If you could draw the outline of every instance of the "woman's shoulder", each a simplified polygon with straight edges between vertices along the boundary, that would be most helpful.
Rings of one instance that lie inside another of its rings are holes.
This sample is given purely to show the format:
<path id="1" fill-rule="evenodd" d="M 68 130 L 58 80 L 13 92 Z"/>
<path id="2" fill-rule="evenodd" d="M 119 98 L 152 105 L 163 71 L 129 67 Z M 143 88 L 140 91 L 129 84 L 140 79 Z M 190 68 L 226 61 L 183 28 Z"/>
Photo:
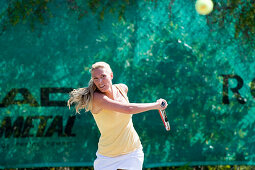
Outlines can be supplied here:
<path id="1" fill-rule="evenodd" d="M 100 103 L 105 96 L 105 94 L 95 91 L 93 94 L 92 107 L 91 113 L 92 112 L 94 114 L 100 113 L 99 112 L 103 109 L 100 107 Z"/>
<path id="2" fill-rule="evenodd" d="M 93 99 L 96 99 L 97 100 L 104 97 L 106 95 L 100 92 L 96 91 L 93 93 Z"/>
<path id="3" fill-rule="evenodd" d="M 128 90 L 128 86 L 126 84 L 120 83 L 121 84 L 116 84 L 114 85 L 120 88 L 127 94 Z"/>

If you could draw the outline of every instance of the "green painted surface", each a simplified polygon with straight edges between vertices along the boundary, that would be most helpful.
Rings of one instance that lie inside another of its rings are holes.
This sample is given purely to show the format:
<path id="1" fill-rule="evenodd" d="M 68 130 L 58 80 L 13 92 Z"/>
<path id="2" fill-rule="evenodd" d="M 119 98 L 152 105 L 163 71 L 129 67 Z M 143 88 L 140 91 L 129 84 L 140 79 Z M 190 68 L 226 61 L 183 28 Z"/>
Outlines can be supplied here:
<path id="1" fill-rule="evenodd" d="M 166 99 L 169 103 L 167 111 L 171 126 L 171 132 L 166 132 L 156 110 L 133 116 L 134 125 L 137 130 L 143 144 L 145 155 L 144 167 L 168 166 L 181 165 L 241 164 L 254 165 L 255 159 L 255 93 L 254 10 L 254 1 L 214 1 L 214 10 L 209 16 L 203 16 L 196 13 L 194 5 L 195 1 L 174 0 L 161 2 L 157 1 L 109 1 L 53 0 L 51 1 L 15 1 L 8 4 L 6 0 L 0 2 L 1 33 L 0 38 L 0 65 L 1 69 L 0 90 L 1 113 L 0 118 L 0 167 L 77 166 L 92 166 L 96 151 L 99 133 L 91 114 L 83 112 L 75 117 L 71 117 L 75 112 L 73 107 L 70 111 L 64 105 L 68 98 L 67 90 L 86 86 L 90 78 L 89 67 L 96 61 L 107 61 L 111 66 L 114 73 L 114 83 L 124 83 L 128 85 L 129 91 L 128 95 L 131 102 L 152 102 L 160 97 Z"/>

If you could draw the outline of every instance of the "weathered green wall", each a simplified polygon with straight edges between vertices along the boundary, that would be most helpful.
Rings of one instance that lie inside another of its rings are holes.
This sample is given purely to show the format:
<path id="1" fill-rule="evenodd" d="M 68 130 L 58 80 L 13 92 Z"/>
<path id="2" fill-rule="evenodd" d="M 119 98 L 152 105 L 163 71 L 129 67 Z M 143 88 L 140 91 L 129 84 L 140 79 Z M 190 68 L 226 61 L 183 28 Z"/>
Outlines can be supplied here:
<path id="1" fill-rule="evenodd" d="M 42 1 L 0 1 L 1 8 L 0 63 L 1 68 L 0 91 L 0 166 L 6 167 L 65 166 L 92 166 L 96 151 L 99 133 L 91 114 L 83 111 L 81 115 L 76 115 L 73 107 L 70 111 L 65 105 L 70 89 L 86 86 L 90 78 L 89 67 L 96 61 L 107 61 L 111 66 L 114 73 L 114 83 L 126 83 L 129 87 L 128 95 L 131 102 L 152 102 L 159 98 L 165 98 L 169 103 L 167 113 L 171 126 L 171 131 L 166 133 L 157 111 L 152 111 L 133 116 L 134 125 L 137 130 L 143 144 L 145 155 L 144 167 L 170 166 L 183 165 L 241 164 L 254 165 L 255 159 L 255 108 L 255 84 L 254 21 L 251 16 L 254 15 L 254 1 L 214 1 L 215 10 L 209 15 L 204 16 L 197 14 L 194 7 L 195 1 L 172 0 L 162 1 L 130 1 L 64 0 Z"/>

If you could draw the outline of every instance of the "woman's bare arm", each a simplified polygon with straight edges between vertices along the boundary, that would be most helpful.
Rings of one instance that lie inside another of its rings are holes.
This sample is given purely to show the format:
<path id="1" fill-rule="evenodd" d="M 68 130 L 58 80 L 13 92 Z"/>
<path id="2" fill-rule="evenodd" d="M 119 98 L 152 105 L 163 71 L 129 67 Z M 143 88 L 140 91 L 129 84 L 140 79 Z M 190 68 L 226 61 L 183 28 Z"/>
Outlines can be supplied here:
<path id="1" fill-rule="evenodd" d="M 151 110 L 161 109 L 165 109 L 167 106 L 167 102 L 165 100 L 161 99 L 154 103 L 124 103 L 117 101 L 111 99 L 105 95 L 101 93 L 96 93 L 98 92 L 94 93 L 94 97 L 93 100 L 94 104 L 102 109 L 112 110 L 115 111 L 127 114 L 135 114 Z M 165 101 L 166 105 L 163 107 L 161 106 L 161 102 Z"/>

